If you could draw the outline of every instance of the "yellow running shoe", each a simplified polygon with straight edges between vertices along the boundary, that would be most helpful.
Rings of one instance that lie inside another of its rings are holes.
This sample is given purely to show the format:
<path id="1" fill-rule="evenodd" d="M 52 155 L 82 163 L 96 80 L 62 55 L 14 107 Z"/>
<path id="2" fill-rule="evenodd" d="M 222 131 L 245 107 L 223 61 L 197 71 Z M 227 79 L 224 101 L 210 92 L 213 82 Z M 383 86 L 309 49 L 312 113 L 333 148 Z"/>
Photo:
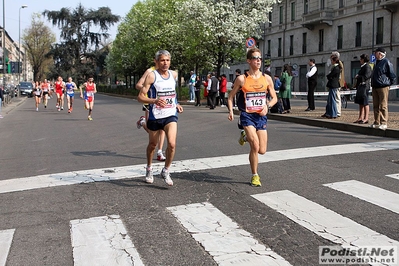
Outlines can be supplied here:
<path id="1" fill-rule="evenodd" d="M 90 117 L 89 115 L 88 120 L 92 121 L 93 120 L 91 116 Z"/>
<path id="2" fill-rule="evenodd" d="M 253 174 L 251 181 L 251 185 L 256 187 L 260 187 L 261 185 L 260 178 L 258 174 L 254 175 Z"/>
<path id="3" fill-rule="evenodd" d="M 238 141 L 240 145 L 244 145 L 246 141 L 245 140 L 246 134 L 244 130 L 241 130 L 240 137 Z"/>

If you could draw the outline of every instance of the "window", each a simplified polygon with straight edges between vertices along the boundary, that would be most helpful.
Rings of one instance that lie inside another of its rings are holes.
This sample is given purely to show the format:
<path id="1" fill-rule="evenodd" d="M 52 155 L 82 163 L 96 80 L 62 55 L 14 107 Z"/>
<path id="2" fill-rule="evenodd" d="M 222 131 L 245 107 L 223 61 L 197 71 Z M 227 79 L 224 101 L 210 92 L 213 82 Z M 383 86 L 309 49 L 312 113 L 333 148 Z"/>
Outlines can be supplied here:
<path id="1" fill-rule="evenodd" d="M 344 6 L 344 0 L 339 0 L 339 8 L 343 8 Z"/>
<path id="2" fill-rule="evenodd" d="M 356 30 L 355 43 L 355 47 L 360 47 L 361 45 L 362 28 L 362 22 L 356 22 Z"/>
<path id="3" fill-rule="evenodd" d="M 342 26 L 338 26 L 337 30 L 338 32 L 337 45 L 337 49 L 342 49 L 343 43 L 343 26 L 341 25 Z"/>
<path id="4" fill-rule="evenodd" d="M 357 0 L 357 2 L 358 4 L 363 2 L 363 0 Z"/>
<path id="5" fill-rule="evenodd" d="M 294 35 L 290 35 L 290 46 L 289 51 L 290 55 L 293 55 L 294 51 Z"/>
<path id="6" fill-rule="evenodd" d="M 271 40 L 268 40 L 267 43 L 267 54 L 270 55 L 271 55 Z"/>
<path id="7" fill-rule="evenodd" d="M 383 17 L 379 17 L 381 18 L 377 18 L 377 31 L 376 40 L 376 44 L 382 44 L 383 42 L 384 23 Z"/>
<path id="8" fill-rule="evenodd" d="M 320 30 L 319 31 L 319 52 L 322 52 L 324 49 L 324 30 L 322 29 Z"/>
<path id="9" fill-rule="evenodd" d="M 279 24 L 283 24 L 283 6 L 280 6 L 279 9 Z"/>
<path id="10" fill-rule="evenodd" d="M 309 2 L 308 4 L 309 0 L 304 0 L 304 14 L 307 14 L 309 11 L 308 7 L 309 9 Z"/>
<path id="11" fill-rule="evenodd" d="M 302 40 L 302 54 L 306 54 L 307 52 L 307 33 L 305 33 L 307 32 L 303 33 Z"/>
<path id="12" fill-rule="evenodd" d="M 325 8 L 325 0 L 320 0 L 320 10 L 324 10 Z"/>
<path id="13" fill-rule="evenodd" d="M 272 27 L 272 12 L 269 12 L 269 27 Z"/>
<path id="14" fill-rule="evenodd" d="M 281 57 L 282 51 L 282 39 L 280 38 L 278 38 L 278 57 Z"/>
<path id="15" fill-rule="evenodd" d="M 292 2 L 291 5 L 291 21 L 295 21 L 295 17 L 296 9 L 295 2 Z"/>

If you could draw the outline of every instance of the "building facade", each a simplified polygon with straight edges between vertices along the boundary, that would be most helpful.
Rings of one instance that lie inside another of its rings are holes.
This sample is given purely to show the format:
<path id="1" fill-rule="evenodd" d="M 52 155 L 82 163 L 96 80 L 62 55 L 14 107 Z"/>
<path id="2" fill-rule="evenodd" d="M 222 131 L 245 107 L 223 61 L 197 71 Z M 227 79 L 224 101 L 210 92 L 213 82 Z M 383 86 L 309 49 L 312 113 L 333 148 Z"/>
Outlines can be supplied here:
<path id="1" fill-rule="evenodd" d="M 265 24 L 262 38 L 257 45 L 262 51 L 265 65 L 270 64 L 270 70 L 273 75 L 279 75 L 284 64 L 291 65 L 294 75 L 292 87 L 293 91 L 307 91 L 307 81 L 305 75 L 308 70 L 308 62 L 310 58 L 315 59 L 318 70 L 318 83 L 316 91 L 326 91 L 326 76 L 330 68 L 330 53 L 337 50 L 340 54 L 340 58 L 345 67 L 345 77 L 347 85 L 351 88 L 355 76 L 360 68 L 359 56 L 364 53 L 373 58 L 373 51 L 378 47 L 384 47 L 387 52 L 387 57 L 392 63 L 398 76 L 399 62 L 399 0 L 283 0 L 274 5 L 272 10 L 269 14 L 270 23 Z M 229 77 L 233 76 L 235 69 L 240 68 L 244 70 L 248 64 L 241 64 L 223 70 Z M 391 90 L 389 96 L 390 100 L 399 100 L 399 90 Z"/>
<path id="2" fill-rule="evenodd" d="M 21 52 L 17 41 L 16 43 L 9 35 L 7 31 L 5 31 L 5 39 L 4 52 L 3 49 L 3 44 L 2 46 L 3 38 L 2 36 L 4 28 L 0 27 L 0 79 L 3 83 L 3 79 L 5 78 L 5 83 L 17 85 L 19 81 L 29 80 L 29 81 L 33 80 L 33 74 L 31 70 L 32 69 L 26 57 L 26 54 L 21 44 Z M 3 57 L 6 63 L 5 70 L 3 72 Z"/>

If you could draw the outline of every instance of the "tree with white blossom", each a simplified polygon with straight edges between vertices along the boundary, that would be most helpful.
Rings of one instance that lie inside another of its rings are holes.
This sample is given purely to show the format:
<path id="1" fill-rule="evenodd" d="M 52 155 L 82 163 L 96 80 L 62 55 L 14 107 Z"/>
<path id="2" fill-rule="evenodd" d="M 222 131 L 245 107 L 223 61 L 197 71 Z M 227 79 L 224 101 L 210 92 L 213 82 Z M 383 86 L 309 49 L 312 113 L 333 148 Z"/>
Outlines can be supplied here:
<path id="1" fill-rule="evenodd" d="M 165 49 L 172 53 L 172 67 L 180 72 L 194 69 L 215 69 L 219 72 L 222 64 L 234 60 L 241 60 L 245 54 L 245 42 L 248 37 L 258 38 L 262 36 L 261 25 L 268 21 L 268 14 L 276 0 L 150 0 L 146 0 L 135 4 L 120 25 L 108 61 L 113 70 L 126 68 L 130 65 L 132 73 L 142 73 L 152 64 L 154 53 L 160 49 Z"/>

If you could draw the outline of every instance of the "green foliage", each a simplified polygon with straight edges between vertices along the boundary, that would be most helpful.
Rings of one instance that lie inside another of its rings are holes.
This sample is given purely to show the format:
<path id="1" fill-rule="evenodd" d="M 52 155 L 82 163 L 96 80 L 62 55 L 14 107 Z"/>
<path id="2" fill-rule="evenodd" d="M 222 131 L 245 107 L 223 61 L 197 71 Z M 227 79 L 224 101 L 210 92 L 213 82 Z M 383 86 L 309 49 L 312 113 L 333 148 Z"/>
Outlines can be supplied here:
<path id="1" fill-rule="evenodd" d="M 104 48 L 100 50 L 100 45 L 101 41 L 109 37 L 108 31 L 109 27 L 121 20 L 119 16 L 113 15 L 108 7 L 101 7 L 97 10 L 84 8 L 80 3 L 74 10 L 67 8 L 63 8 L 58 11 L 52 11 L 46 10 L 42 13 L 50 21 L 61 30 L 60 36 L 61 42 L 53 45 L 50 54 L 54 59 L 54 66 L 53 73 L 64 74 L 77 77 L 78 80 L 85 80 L 89 76 L 97 76 L 99 70 L 104 68 L 105 59 L 100 59 L 103 57 Z"/>
<path id="2" fill-rule="evenodd" d="M 114 71 L 120 74 L 128 75 L 142 73 L 152 64 L 155 52 L 160 49 L 167 49 L 172 54 L 172 69 L 176 69 L 183 75 L 193 69 L 200 71 L 204 69 L 220 69 L 223 63 L 240 60 L 245 56 L 245 40 L 249 37 L 261 37 L 260 25 L 268 21 L 267 16 L 276 0 L 243 0 L 239 1 L 225 0 L 147 0 L 134 5 L 118 28 L 118 34 L 111 50 L 108 60 L 109 71 Z"/>

